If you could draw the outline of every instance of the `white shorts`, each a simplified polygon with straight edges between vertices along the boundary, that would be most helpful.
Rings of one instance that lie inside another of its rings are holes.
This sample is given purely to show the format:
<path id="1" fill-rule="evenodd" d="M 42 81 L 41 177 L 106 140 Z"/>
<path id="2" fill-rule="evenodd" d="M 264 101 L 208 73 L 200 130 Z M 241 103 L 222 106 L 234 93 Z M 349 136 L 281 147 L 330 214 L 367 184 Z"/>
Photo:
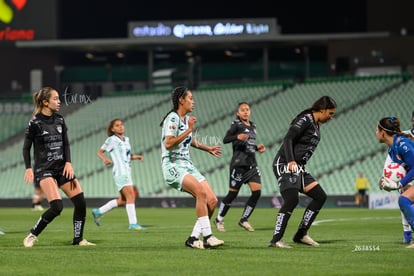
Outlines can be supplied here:
<path id="1" fill-rule="evenodd" d="M 122 187 L 133 185 L 133 183 L 132 178 L 130 173 L 126 173 L 128 174 L 120 175 L 114 175 L 114 179 L 116 186 L 117 184 L 118 190 L 119 191 L 120 191 L 124 188 Z"/>

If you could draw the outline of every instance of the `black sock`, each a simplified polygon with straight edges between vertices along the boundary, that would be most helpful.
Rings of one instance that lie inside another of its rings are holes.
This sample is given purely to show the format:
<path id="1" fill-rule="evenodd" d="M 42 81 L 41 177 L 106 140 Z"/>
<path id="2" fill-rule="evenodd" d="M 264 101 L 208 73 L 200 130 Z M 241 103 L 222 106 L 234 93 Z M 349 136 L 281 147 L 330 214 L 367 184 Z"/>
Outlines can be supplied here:
<path id="1" fill-rule="evenodd" d="M 308 230 L 312 224 L 318 213 L 317 211 L 309 210 L 311 209 L 306 209 L 303 216 L 302 220 L 300 224 L 297 232 L 294 237 L 294 241 L 297 241 L 307 234 Z"/>
<path id="2" fill-rule="evenodd" d="M 72 244 L 77 245 L 75 244 L 79 244 L 79 242 L 83 240 L 83 231 L 85 223 L 86 211 L 86 203 L 83 192 L 70 199 L 72 202 L 74 206 L 73 222 L 74 236 Z"/>
<path id="3" fill-rule="evenodd" d="M 279 212 L 276 218 L 275 228 L 274 230 L 273 237 L 271 241 L 271 243 L 276 243 L 276 242 L 281 240 L 283 236 L 287 226 L 288 221 L 290 218 L 291 214 L 287 213 L 283 213 Z"/>
<path id="4" fill-rule="evenodd" d="M 30 231 L 33 234 L 37 236 L 45 229 L 50 222 L 52 222 L 55 217 L 59 215 L 63 209 L 63 204 L 62 200 L 53 200 L 50 204 L 50 208 L 45 211 L 41 216 L 35 225 Z"/>

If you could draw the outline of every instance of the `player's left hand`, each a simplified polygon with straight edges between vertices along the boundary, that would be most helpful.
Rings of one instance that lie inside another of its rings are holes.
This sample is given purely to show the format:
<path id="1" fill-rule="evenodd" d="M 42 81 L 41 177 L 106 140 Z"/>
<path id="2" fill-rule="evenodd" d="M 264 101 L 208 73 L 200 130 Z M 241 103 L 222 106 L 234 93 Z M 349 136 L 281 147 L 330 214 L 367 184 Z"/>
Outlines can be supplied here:
<path id="1" fill-rule="evenodd" d="M 222 152 L 222 150 L 221 146 L 212 146 L 208 148 L 208 152 L 213 155 L 217 157 L 221 156 Z"/>
<path id="2" fill-rule="evenodd" d="M 74 171 L 70 162 L 66 162 L 63 170 L 63 174 L 68 180 L 72 180 L 74 177 Z"/>

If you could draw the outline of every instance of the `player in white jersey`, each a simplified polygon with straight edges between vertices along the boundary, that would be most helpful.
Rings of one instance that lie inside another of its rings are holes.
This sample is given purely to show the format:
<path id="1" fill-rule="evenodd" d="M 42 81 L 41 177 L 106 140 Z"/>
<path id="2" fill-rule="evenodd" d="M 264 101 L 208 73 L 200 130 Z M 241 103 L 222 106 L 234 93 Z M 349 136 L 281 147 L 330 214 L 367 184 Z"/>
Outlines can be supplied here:
<path id="1" fill-rule="evenodd" d="M 164 178 L 168 185 L 180 191 L 185 192 L 193 196 L 196 200 L 196 212 L 197 218 L 190 237 L 185 241 L 185 246 L 192 248 L 204 249 L 210 247 L 216 247 L 225 243 L 221 240 L 212 235 L 210 220 L 213 214 L 218 201 L 217 197 L 206 179 L 193 164 L 190 155 L 190 146 L 207 152 L 215 156 L 221 156 L 221 146 L 207 146 L 196 139 L 192 135 L 196 118 L 187 114 L 194 110 L 194 99 L 191 91 L 184 87 L 176 87 L 172 93 L 172 98 L 173 108 L 165 116 L 160 125 L 162 128 L 161 147 L 162 151 L 162 168 Z M 203 242 L 198 238 L 203 235 Z"/>
<path id="2" fill-rule="evenodd" d="M 136 196 L 131 173 L 131 168 L 130 164 L 131 160 L 143 160 L 144 156 L 131 153 L 131 146 L 128 137 L 124 136 L 125 127 L 121 119 L 117 118 L 109 123 L 107 130 L 108 137 L 98 151 L 98 157 L 102 160 L 105 165 L 113 165 L 113 175 L 115 183 L 118 187 L 119 195 L 118 199 L 112 199 L 98 209 L 93 209 L 92 213 L 95 223 L 99 226 L 103 215 L 113 209 L 119 206 L 125 206 L 128 218 L 130 230 L 145 230 L 145 228 L 138 223 L 136 212 L 135 201 Z M 109 152 L 111 159 L 106 157 L 105 152 Z"/>

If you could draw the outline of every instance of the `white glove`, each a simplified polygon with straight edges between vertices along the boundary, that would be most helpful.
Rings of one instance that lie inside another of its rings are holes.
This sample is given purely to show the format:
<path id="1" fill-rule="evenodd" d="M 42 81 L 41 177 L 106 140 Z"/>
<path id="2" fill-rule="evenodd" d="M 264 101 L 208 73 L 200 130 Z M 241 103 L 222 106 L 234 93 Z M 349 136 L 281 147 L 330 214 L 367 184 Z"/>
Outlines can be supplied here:
<path id="1" fill-rule="evenodd" d="M 393 190 L 398 190 L 402 188 L 402 186 L 399 182 L 395 182 L 391 180 L 384 177 L 381 177 L 379 183 L 379 188 L 382 190 L 388 191 L 389 192 Z"/>

